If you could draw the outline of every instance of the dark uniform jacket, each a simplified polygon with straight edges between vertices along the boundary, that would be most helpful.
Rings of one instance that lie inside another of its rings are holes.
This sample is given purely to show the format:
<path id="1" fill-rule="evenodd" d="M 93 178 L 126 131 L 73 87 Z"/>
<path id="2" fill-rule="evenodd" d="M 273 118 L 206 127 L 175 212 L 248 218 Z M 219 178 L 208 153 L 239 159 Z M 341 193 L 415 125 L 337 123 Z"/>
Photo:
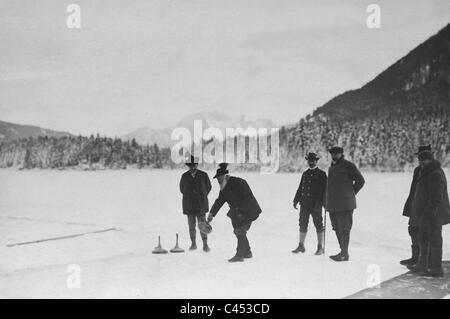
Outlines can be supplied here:
<path id="1" fill-rule="evenodd" d="M 411 183 L 409 195 L 405 203 L 403 210 L 403 216 L 411 217 L 411 211 L 412 207 L 411 207 L 415 192 L 415 190 L 418 178 L 421 170 L 420 166 L 419 166 L 414 169 L 413 178 Z"/>
<path id="2" fill-rule="evenodd" d="M 326 190 L 327 178 L 326 173 L 322 170 L 317 167 L 313 169 L 307 169 L 302 175 L 301 180 L 294 198 L 294 203 L 300 203 L 300 205 L 308 209 L 321 209 L 324 203 L 324 198 Z"/>
<path id="3" fill-rule="evenodd" d="M 242 178 L 230 176 L 225 188 L 221 190 L 211 209 L 210 213 L 215 216 L 226 201 L 230 208 L 229 212 L 226 214 L 234 221 L 240 222 L 249 221 L 253 221 L 257 219 L 262 211 L 247 182 Z"/>
<path id="4" fill-rule="evenodd" d="M 432 218 L 436 218 L 437 222 L 443 225 L 450 223 L 450 207 L 445 174 L 437 160 L 433 160 L 430 165 L 422 169 L 418 178 L 412 203 L 411 215 L 410 220 L 410 224 L 414 226 L 422 226 L 428 220 Z"/>
<path id="5" fill-rule="evenodd" d="M 204 214 L 209 211 L 208 195 L 212 188 L 208 174 L 198 169 L 194 178 L 189 171 L 185 172 L 182 176 L 180 182 L 180 192 L 183 194 L 182 203 L 183 214 L 189 215 L 193 215 Z"/>
<path id="6" fill-rule="evenodd" d="M 350 211 L 356 208 L 356 195 L 364 185 L 365 181 L 359 170 L 357 168 L 352 162 L 348 161 L 344 158 L 341 159 L 329 167 L 328 176 L 326 195 L 326 210 L 333 212 L 337 212 Z"/>

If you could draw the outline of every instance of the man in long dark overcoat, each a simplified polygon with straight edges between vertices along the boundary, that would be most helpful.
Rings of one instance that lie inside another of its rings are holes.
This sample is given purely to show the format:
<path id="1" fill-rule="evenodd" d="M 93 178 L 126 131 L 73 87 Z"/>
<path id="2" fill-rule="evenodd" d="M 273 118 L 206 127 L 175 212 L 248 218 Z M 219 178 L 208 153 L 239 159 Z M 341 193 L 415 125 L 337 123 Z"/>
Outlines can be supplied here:
<path id="1" fill-rule="evenodd" d="M 400 264 L 407 266 L 416 264 L 418 260 L 419 254 L 419 243 L 418 239 L 419 231 L 419 227 L 411 225 L 408 221 L 408 233 L 411 239 L 411 258 L 400 261 Z M 409 194 L 404 206 L 403 211 L 403 215 L 410 219 L 411 215 L 412 203 L 414 197 L 416 184 L 421 171 L 421 167 L 419 164 L 414 170 Z M 419 146 L 418 151 L 415 155 L 419 155 L 422 151 L 431 151 L 431 145 L 426 145 L 422 146 Z"/>
<path id="2" fill-rule="evenodd" d="M 228 202 L 229 208 L 227 215 L 231 220 L 235 235 L 237 239 L 237 247 L 235 256 L 228 260 L 230 262 L 239 262 L 244 261 L 244 258 L 252 258 L 253 255 L 250 246 L 247 236 L 247 232 L 250 228 L 253 221 L 257 219 L 262 211 L 247 182 L 243 179 L 238 177 L 230 176 L 226 163 L 222 163 L 213 178 L 217 178 L 220 188 L 219 196 L 215 201 L 208 216 L 208 222 L 211 222 L 223 205 Z"/>
<path id="3" fill-rule="evenodd" d="M 357 167 L 351 162 L 344 158 L 343 148 L 339 147 L 332 147 L 329 151 L 332 157 L 332 163 L 328 171 L 328 178 L 326 196 L 326 210 L 330 212 L 330 219 L 341 249 L 340 253 L 329 257 L 335 261 L 349 261 L 348 246 L 349 248 L 350 233 L 353 222 L 353 212 L 356 207 L 356 195 L 364 185 L 365 181 Z"/>
<path id="4" fill-rule="evenodd" d="M 445 174 L 439 161 L 435 160 L 433 154 L 428 151 L 423 151 L 418 155 L 421 168 L 420 174 L 417 180 L 412 204 L 410 223 L 412 226 L 419 227 L 419 257 L 416 264 L 408 266 L 409 269 L 421 275 L 433 277 L 443 277 L 442 260 L 442 226 L 450 223 L 450 205 Z"/>
<path id="5" fill-rule="evenodd" d="M 206 218 L 206 214 L 209 210 L 208 195 L 212 187 L 207 173 L 198 169 L 198 164 L 192 155 L 190 160 L 191 161 L 185 164 L 190 168 L 182 176 L 180 182 L 180 191 L 182 194 L 182 204 L 183 214 L 187 215 L 191 244 L 190 250 L 197 249 L 196 240 L 196 223 L 205 222 Z M 207 240 L 207 234 L 201 233 L 203 244 L 203 250 L 206 252 L 210 251 Z"/>

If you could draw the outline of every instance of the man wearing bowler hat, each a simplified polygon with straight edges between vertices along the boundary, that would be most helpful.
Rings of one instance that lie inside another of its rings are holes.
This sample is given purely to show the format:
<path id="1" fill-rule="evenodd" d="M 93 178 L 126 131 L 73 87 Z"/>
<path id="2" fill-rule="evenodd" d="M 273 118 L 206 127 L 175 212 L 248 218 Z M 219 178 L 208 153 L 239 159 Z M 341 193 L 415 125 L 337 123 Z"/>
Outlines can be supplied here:
<path id="1" fill-rule="evenodd" d="M 309 168 L 302 174 L 301 180 L 294 198 L 293 203 L 294 208 L 297 209 L 297 205 L 300 204 L 299 225 L 300 230 L 299 237 L 299 244 L 297 248 L 291 252 L 296 253 L 305 253 L 305 248 L 304 244 L 307 233 L 308 225 L 310 216 L 312 216 L 313 221 L 317 234 L 318 245 L 315 255 L 322 255 L 324 252 L 324 230 L 322 214 L 322 207 L 324 203 L 324 198 L 326 189 L 327 177 L 325 172 L 317 167 L 317 164 L 320 157 L 314 153 L 310 153 L 304 158 L 307 160 Z"/>
<path id="2" fill-rule="evenodd" d="M 198 164 L 193 155 L 190 158 L 190 162 L 185 163 L 188 167 L 190 169 L 183 174 L 180 181 L 180 190 L 183 196 L 182 199 L 182 204 L 183 214 L 187 215 L 191 243 L 190 250 L 194 250 L 197 249 L 196 240 L 196 223 L 204 222 L 206 218 L 205 215 L 209 210 L 208 195 L 212 187 L 207 173 L 198 169 Z M 203 243 L 203 251 L 208 252 L 210 251 L 207 240 L 207 235 L 201 232 L 201 236 Z"/>
<path id="3" fill-rule="evenodd" d="M 411 183 L 409 195 L 405 203 L 403 210 L 403 216 L 409 217 L 408 226 L 408 232 L 411 239 L 411 258 L 399 261 L 401 265 L 408 266 L 413 265 L 417 263 L 419 256 L 419 237 L 418 239 L 419 231 L 419 227 L 417 226 L 411 225 L 410 218 L 411 217 L 412 203 L 414 197 L 417 181 L 420 175 L 421 170 L 421 166 L 419 164 L 414 170 L 413 174 L 413 178 Z M 422 152 L 426 151 L 431 152 L 431 145 L 423 145 L 418 147 L 418 151 L 414 154 L 417 156 Z"/>
<path id="4" fill-rule="evenodd" d="M 328 178 L 326 192 L 326 210 L 330 212 L 330 219 L 338 241 L 341 251 L 337 254 L 329 257 L 333 260 L 338 262 L 349 260 L 349 254 L 348 250 L 351 230 L 353 222 L 353 212 L 356 207 L 356 195 L 364 185 L 365 181 L 357 167 L 351 162 L 344 158 L 344 152 L 342 147 L 333 147 L 328 150 L 332 158 L 332 162 L 328 172 Z"/>
<path id="5" fill-rule="evenodd" d="M 231 262 L 241 262 L 253 256 L 247 236 L 247 232 L 250 228 L 253 221 L 257 219 L 261 213 L 261 209 L 248 184 L 244 179 L 238 177 L 230 176 L 227 167 L 228 163 L 221 163 L 213 178 L 217 179 L 220 189 L 219 195 L 214 203 L 208 216 L 208 222 L 211 222 L 226 201 L 230 208 L 227 215 L 231 220 L 235 235 L 237 239 L 237 247 L 235 256 L 228 260 Z"/>

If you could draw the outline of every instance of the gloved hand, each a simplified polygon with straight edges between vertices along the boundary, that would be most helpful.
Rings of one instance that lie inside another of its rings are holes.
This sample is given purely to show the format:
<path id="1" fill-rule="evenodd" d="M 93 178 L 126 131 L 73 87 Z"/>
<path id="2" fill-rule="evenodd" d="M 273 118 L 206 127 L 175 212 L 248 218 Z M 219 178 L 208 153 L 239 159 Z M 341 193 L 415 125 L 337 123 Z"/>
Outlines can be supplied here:
<path id="1" fill-rule="evenodd" d="M 295 202 L 294 200 L 293 205 L 294 209 L 296 209 L 297 211 L 298 207 L 298 202 Z"/>
<path id="2" fill-rule="evenodd" d="M 210 212 L 207 217 L 207 222 L 210 223 L 213 219 L 214 217 Z"/>

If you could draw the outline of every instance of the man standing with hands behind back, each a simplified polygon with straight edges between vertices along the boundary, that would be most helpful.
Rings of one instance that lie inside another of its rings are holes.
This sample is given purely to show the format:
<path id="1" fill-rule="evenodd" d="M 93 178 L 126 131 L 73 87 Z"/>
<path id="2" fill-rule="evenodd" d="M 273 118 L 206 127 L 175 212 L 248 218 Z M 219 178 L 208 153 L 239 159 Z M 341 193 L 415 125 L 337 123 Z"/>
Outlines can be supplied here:
<path id="1" fill-rule="evenodd" d="M 198 164 L 192 155 L 189 160 L 191 161 L 186 163 L 189 169 L 182 176 L 180 182 L 180 191 L 183 195 L 182 202 L 183 214 L 187 215 L 191 244 L 190 250 L 194 250 L 197 249 L 196 240 L 196 224 L 205 220 L 205 215 L 209 210 L 208 195 L 212 187 L 207 173 L 198 169 Z M 207 234 L 201 233 L 203 244 L 203 251 L 208 252 L 210 251 L 207 240 Z"/>
<path id="2" fill-rule="evenodd" d="M 330 219 L 341 249 L 340 253 L 329 257 L 336 262 L 349 261 L 348 245 L 349 247 L 350 233 L 353 222 L 353 212 L 356 207 L 356 195 L 364 185 L 365 181 L 357 167 L 352 162 L 345 160 L 342 147 L 332 147 L 329 151 L 332 158 L 332 162 L 328 172 L 328 178 L 326 196 L 326 208 L 330 213 Z"/>

